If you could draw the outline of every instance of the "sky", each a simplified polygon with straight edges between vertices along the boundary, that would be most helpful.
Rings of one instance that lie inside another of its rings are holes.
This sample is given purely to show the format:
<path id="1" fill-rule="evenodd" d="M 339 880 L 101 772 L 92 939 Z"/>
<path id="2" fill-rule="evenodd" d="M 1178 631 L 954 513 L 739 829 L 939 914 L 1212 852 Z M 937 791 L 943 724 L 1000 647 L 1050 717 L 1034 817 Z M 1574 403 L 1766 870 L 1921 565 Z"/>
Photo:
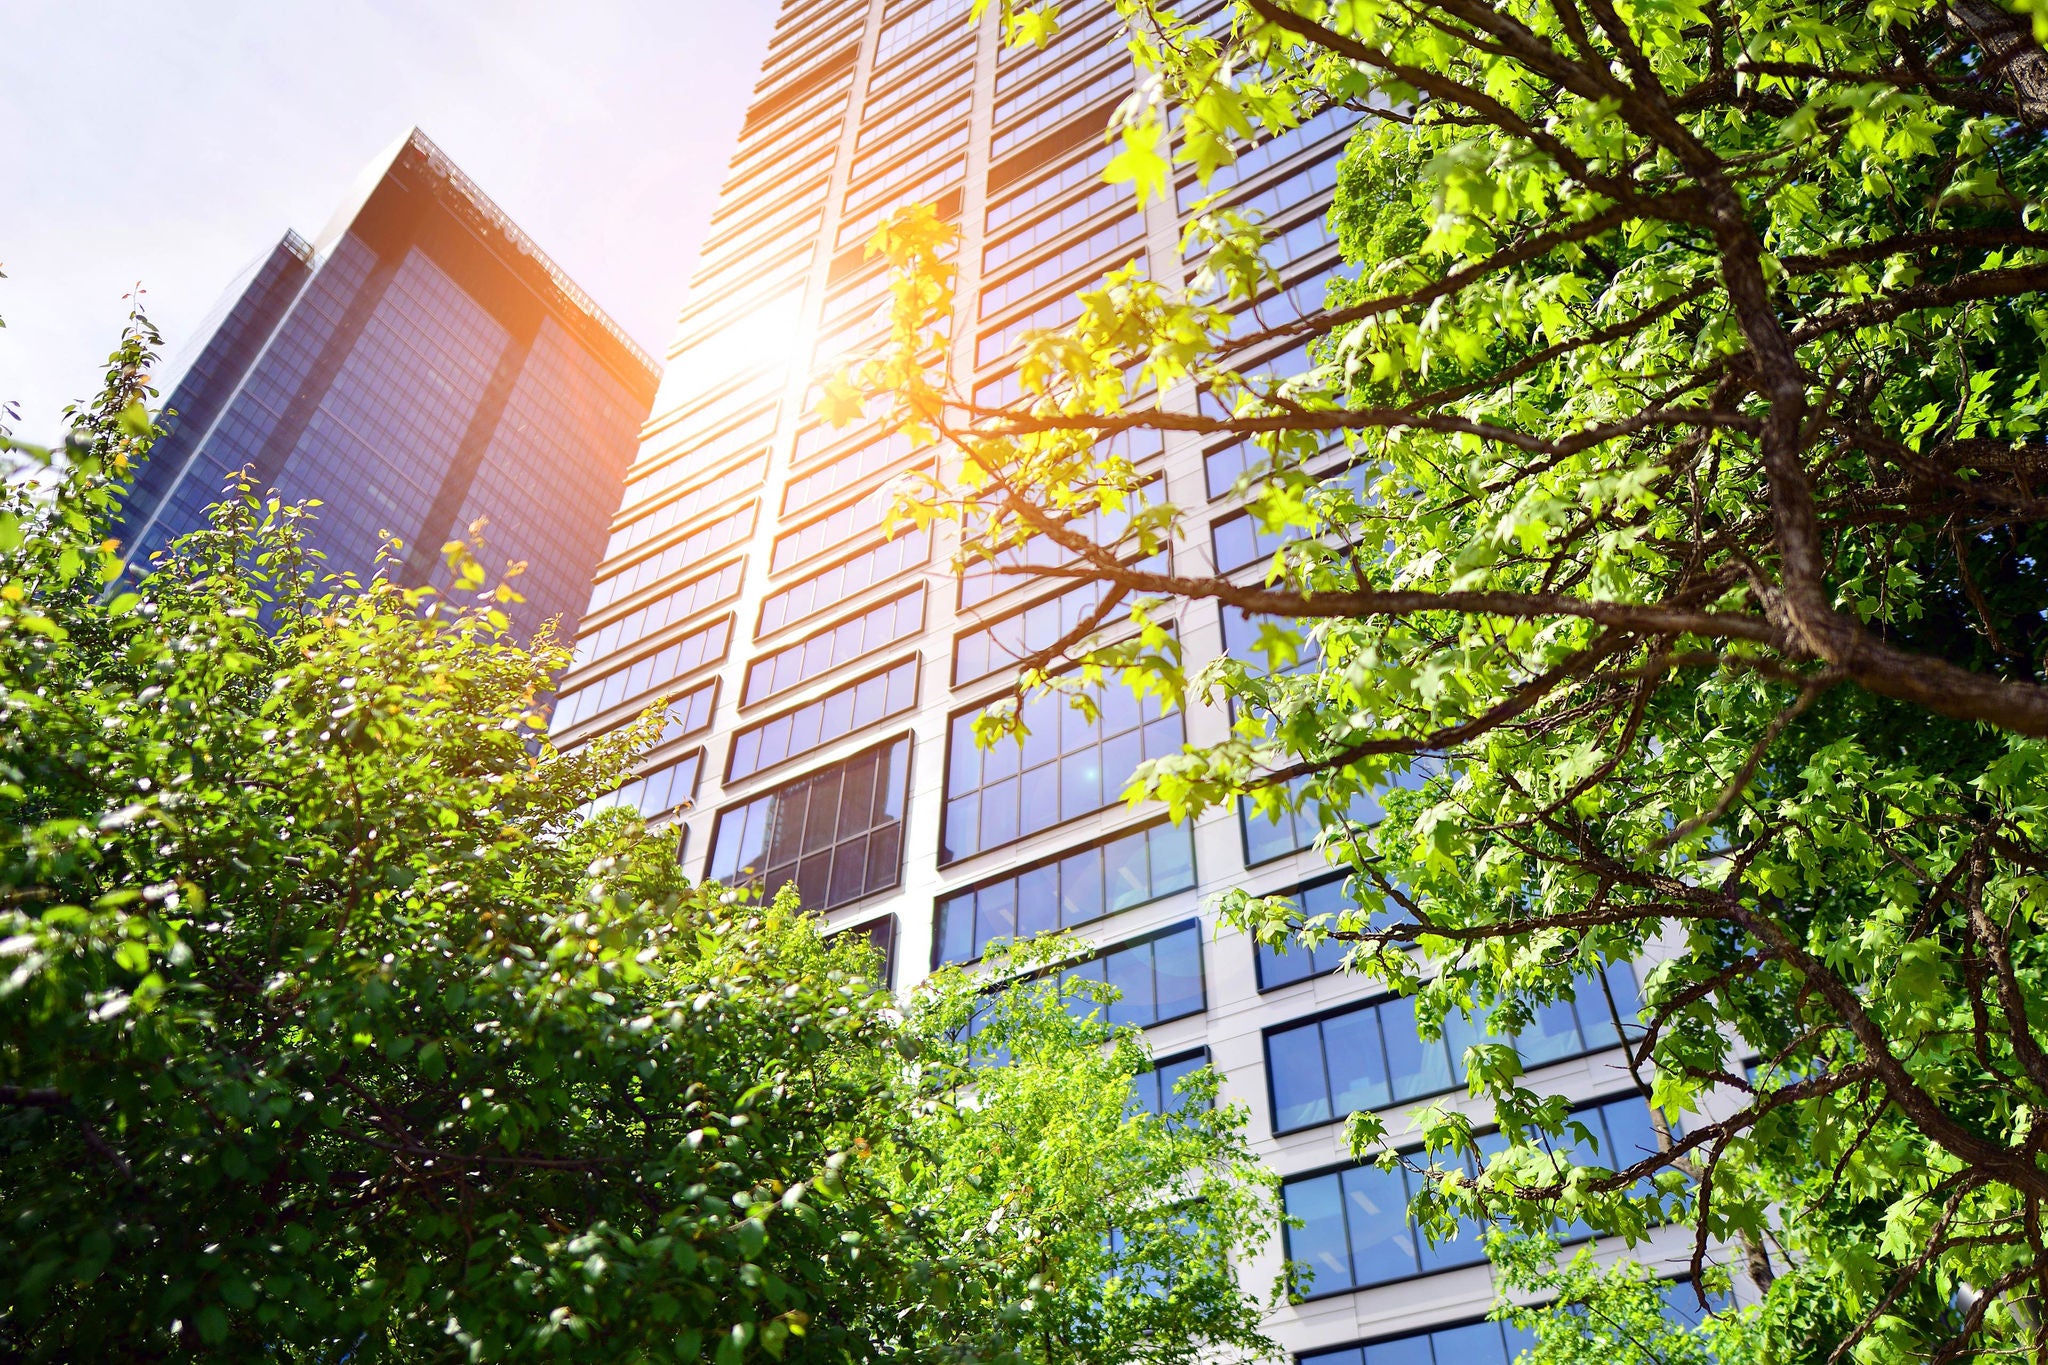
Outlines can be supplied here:
<path id="1" fill-rule="evenodd" d="M 235 274 L 292 228 L 314 237 L 372 158 L 416 123 L 633 337 L 657 357 L 664 351 L 775 16 L 777 0 L 468 0 L 205 0 L 0 0 L 0 272 L 0 403 L 18 404 L 17 437 L 46 442 L 60 433 L 62 404 L 91 393 L 127 311 L 123 298 L 138 282 L 171 354 L 189 340 Z"/>

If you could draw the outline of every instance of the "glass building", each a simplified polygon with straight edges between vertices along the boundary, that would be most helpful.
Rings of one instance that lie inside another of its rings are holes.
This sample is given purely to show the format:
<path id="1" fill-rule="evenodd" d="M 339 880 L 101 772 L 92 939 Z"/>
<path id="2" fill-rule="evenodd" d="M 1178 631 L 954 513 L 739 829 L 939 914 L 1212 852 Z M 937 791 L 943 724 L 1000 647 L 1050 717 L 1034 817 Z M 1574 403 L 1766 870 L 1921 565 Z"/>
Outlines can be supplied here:
<path id="1" fill-rule="evenodd" d="M 931 202 L 961 228 L 952 364 L 986 403 L 1013 397 L 1019 334 L 1075 317 L 1075 291 L 1132 260 L 1169 284 L 1188 277 L 1177 246 L 1189 212 L 1207 193 L 1268 215 L 1288 286 L 1259 307 L 1315 307 L 1339 257 L 1324 220 L 1354 113 L 1338 110 L 1253 147 L 1206 189 L 1187 179 L 1140 211 L 1126 187 L 1104 185 L 1106 124 L 1135 79 L 1108 7 L 1068 9 L 1068 25 L 1045 50 L 1002 50 L 994 10 L 970 24 L 970 0 L 861 0 L 831 7 L 786 0 L 740 137 L 553 717 L 556 738 L 571 746 L 631 721 L 659 694 L 671 698 L 666 736 L 617 800 L 674 827 L 691 873 L 771 889 L 793 881 L 808 907 L 886 948 L 899 990 L 943 963 L 974 963 L 990 942 L 1063 927 L 1095 946 L 1072 970 L 1119 987 L 1113 1019 L 1146 1029 L 1158 1063 L 1145 1103 L 1172 1104 L 1171 1080 L 1202 1064 L 1217 1068 L 1225 1098 L 1241 1101 L 1299 1219 L 1285 1249 L 1315 1276 L 1304 1301 L 1280 1309 L 1271 1330 L 1305 1361 L 1504 1361 L 1513 1340 L 1484 1318 L 1494 1283 L 1472 1234 L 1433 1248 L 1406 1225 L 1401 1179 L 1349 1161 L 1342 1119 L 1362 1107 L 1382 1110 L 1396 1133 L 1420 1103 L 1465 1104 L 1462 1041 L 1424 1043 L 1408 1002 L 1338 970 L 1334 952 L 1275 954 L 1220 926 L 1211 903 L 1226 888 L 1299 896 L 1311 914 L 1342 904 L 1347 890 L 1315 847 L 1319 821 L 1216 812 L 1188 827 L 1119 800 L 1136 762 L 1228 734 L 1229 716 L 1214 706 L 1167 713 L 1112 690 L 1094 721 L 1045 699 L 1033 702 L 1027 743 L 977 750 L 972 719 L 1013 687 L 1013 661 L 1081 620 L 1094 594 L 986 566 L 955 576 L 949 527 L 884 534 L 891 480 L 947 458 L 874 426 L 830 427 L 812 415 L 818 381 L 888 333 L 888 277 L 863 247 L 885 214 L 904 201 Z M 1647 1139 L 1647 1114 L 1617 1056 L 1607 990 L 1631 1018 L 1636 982 L 1624 969 L 1583 987 L 1518 1039 L 1536 1082 L 1572 1095 L 1614 1165 Z M 1176 506 L 1209 509 L 1203 533 L 1171 548 L 1182 569 L 1255 575 L 1270 549 L 1231 497 L 1245 450 L 1180 436 L 1132 452 Z M 1256 633 L 1208 605 L 1181 604 L 1175 624 L 1191 669 Z M 1690 1247 L 1668 1239 L 1638 1252 L 1683 1269 Z M 1278 1248 L 1244 1272 L 1266 1285 L 1278 1267 Z M 1263 363 L 1282 372 L 1302 359 L 1284 350 Z M 1193 391 L 1169 391 L 1166 407 L 1197 403 Z"/>
<path id="2" fill-rule="evenodd" d="M 423 134 L 413 129 L 372 165 L 316 243 L 291 232 L 234 283 L 165 401 L 167 430 L 136 477 L 118 533 L 136 569 L 177 536 L 196 528 L 238 470 L 289 500 L 321 500 L 309 537 L 332 569 L 368 574 L 384 534 L 403 541 L 405 581 L 428 583 L 440 567 L 440 547 L 484 519 L 483 560 L 494 576 L 515 560 L 528 566 L 515 583 L 527 601 L 509 610 L 522 634 L 555 617 L 573 634 L 659 374 L 655 363 Z"/>

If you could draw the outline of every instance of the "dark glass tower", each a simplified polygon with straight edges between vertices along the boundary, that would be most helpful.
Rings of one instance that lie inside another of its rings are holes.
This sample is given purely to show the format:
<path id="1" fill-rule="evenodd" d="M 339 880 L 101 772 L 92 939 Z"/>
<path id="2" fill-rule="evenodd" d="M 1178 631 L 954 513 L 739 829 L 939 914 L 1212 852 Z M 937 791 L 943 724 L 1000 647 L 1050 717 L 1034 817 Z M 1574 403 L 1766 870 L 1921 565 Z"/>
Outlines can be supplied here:
<path id="1" fill-rule="evenodd" d="M 495 573 L 514 560 L 528 565 L 517 585 L 528 600 L 511 613 L 523 633 L 559 616 L 565 636 L 575 630 L 659 373 L 652 361 L 425 136 L 414 129 L 366 171 L 348 202 L 315 244 L 289 233 L 240 283 L 166 402 L 168 429 L 135 482 L 120 534 L 137 569 L 172 539 L 203 524 L 205 508 L 239 469 L 289 500 L 320 499 L 310 539 L 332 568 L 369 572 L 383 534 L 403 541 L 405 582 L 426 583 L 438 567 L 440 546 L 485 519 L 485 562 Z"/>

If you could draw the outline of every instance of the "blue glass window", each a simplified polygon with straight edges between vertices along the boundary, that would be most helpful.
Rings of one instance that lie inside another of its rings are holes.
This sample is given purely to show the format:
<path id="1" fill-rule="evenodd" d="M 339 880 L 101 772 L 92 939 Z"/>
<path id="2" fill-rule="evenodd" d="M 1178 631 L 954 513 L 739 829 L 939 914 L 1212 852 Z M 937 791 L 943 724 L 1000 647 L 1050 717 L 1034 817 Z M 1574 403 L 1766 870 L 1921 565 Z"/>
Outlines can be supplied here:
<path id="1" fill-rule="evenodd" d="M 903 738 L 881 745 L 718 813 L 705 879 L 736 886 L 754 886 L 771 896 L 784 884 L 795 883 L 804 908 L 817 913 L 897 885 L 901 874 L 902 832 L 909 764 L 909 739 Z"/>
<path id="2" fill-rule="evenodd" d="M 1311 949 L 1297 939 L 1277 948 L 1262 943 L 1255 945 L 1258 990 L 1266 992 L 1337 970 L 1352 945 L 1328 939 Z M 1307 884 L 1288 896 L 1306 919 L 1326 914 L 1337 916 L 1354 904 L 1345 889 L 1345 877 L 1341 874 Z M 1391 909 L 1375 910 L 1366 922 L 1370 928 L 1394 922 L 1397 917 Z"/>
<path id="3" fill-rule="evenodd" d="M 808 704 L 737 731 L 732 740 L 726 781 L 736 781 L 915 708 L 918 679 L 918 660 L 912 658 L 834 690 Z"/>
<path id="4" fill-rule="evenodd" d="M 1521 1352 L 1535 1345 L 1534 1334 L 1503 1322 L 1485 1321 L 1403 1335 L 1326 1351 L 1303 1354 L 1297 1358 L 1298 1365 L 1511 1365 Z"/>
<path id="5" fill-rule="evenodd" d="M 1419 1191 L 1421 1178 L 1401 1167 L 1357 1166 L 1283 1181 L 1283 1201 L 1289 1215 L 1302 1220 L 1302 1226 L 1285 1232 L 1289 1258 L 1305 1263 L 1312 1275 L 1306 1293 L 1310 1298 L 1395 1282 L 1442 1270 L 1485 1263 L 1482 1225 L 1466 1222 L 1453 1238 L 1432 1246 L 1408 1220 L 1407 1205 Z M 1657 1150 L 1646 1101 L 1633 1095 L 1575 1109 L 1571 1117 L 1591 1130 L 1597 1148 L 1578 1143 L 1571 1157 L 1615 1171 Z M 1567 1242 L 1592 1235 L 1583 1225 L 1559 1225 L 1559 1233 Z M 1480 1142 L 1483 1151 L 1499 1150 L 1498 1135 Z M 1474 1162 L 1464 1162 L 1468 1176 L 1477 1173 Z"/>
<path id="6" fill-rule="evenodd" d="M 1112 683 L 1097 690 L 1098 714 L 1088 718 L 1060 693 L 1039 693 L 1024 702 L 1022 719 L 1028 731 L 1020 743 L 1007 738 L 984 750 L 974 742 L 974 712 L 957 715 L 952 722 L 941 862 L 949 862 L 993 849 L 1119 802 L 1139 761 L 1179 753 L 1183 740 L 1182 714 L 1162 711 L 1156 699 L 1138 699 L 1126 688 Z"/>
<path id="7" fill-rule="evenodd" d="M 1152 1070 L 1133 1078 L 1132 1107 L 1157 1116 L 1176 1112 L 1189 1102 L 1189 1097 L 1175 1093 L 1177 1088 L 1184 1079 L 1209 1065 L 1208 1049 L 1204 1048 L 1156 1061 Z"/>
<path id="8" fill-rule="evenodd" d="M 1420 1038 L 1412 997 L 1396 997 L 1376 1003 L 1359 1005 L 1267 1031 L 1265 1045 L 1274 1131 L 1279 1133 L 1328 1122 L 1353 1112 L 1416 1099 L 1465 1084 L 1465 1048 L 1492 1036 L 1471 1018 L 1455 1015 L 1445 1022 L 1442 1038 L 1432 1041 Z M 1539 1009 L 1531 1025 L 1507 1040 L 1530 1067 L 1615 1046 L 1618 1038 L 1600 981 L 1582 977 L 1576 984 L 1577 1001 L 1563 1000 Z M 1632 1021 L 1640 1012 L 1633 973 L 1625 962 L 1607 967 L 1606 982 L 1624 1019 Z"/>
<path id="9" fill-rule="evenodd" d="M 1048 860 L 999 879 L 943 897 L 937 905 L 936 963 L 977 961 L 991 943 L 1072 928 L 1195 885 L 1191 834 L 1186 828 L 1162 823 Z"/>

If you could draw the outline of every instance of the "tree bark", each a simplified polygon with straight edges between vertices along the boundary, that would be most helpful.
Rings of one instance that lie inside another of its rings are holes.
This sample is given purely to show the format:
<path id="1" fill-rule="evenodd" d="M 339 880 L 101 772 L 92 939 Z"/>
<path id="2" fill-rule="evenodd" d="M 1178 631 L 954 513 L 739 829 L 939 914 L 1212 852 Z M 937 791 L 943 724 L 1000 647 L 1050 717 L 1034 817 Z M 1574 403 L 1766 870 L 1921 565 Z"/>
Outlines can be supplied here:
<path id="1" fill-rule="evenodd" d="M 1950 25 L 1967 32 L 1989 57 L 1991 74 L 2004 77 L 2012 90 L 2019 117 L 2033 127 L 2048 125 L 2048 55 L 2034 39 L 2029 18 L 2009 12 L 1989 0 L 1950 0 L 1948 7 Z"/>

